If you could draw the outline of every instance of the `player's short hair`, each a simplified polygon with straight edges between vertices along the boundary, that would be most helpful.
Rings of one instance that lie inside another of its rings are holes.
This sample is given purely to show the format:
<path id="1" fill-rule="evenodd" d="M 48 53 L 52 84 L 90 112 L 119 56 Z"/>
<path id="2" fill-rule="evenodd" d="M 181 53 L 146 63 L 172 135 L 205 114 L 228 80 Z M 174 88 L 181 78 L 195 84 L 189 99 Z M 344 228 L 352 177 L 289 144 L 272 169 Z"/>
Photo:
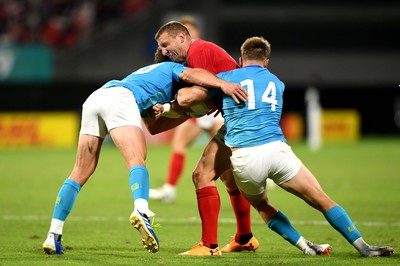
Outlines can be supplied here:
<path id="1" fill-rule="evenodd" d="M 162 54 L 162 50 L 160 49 L 156 49 L 156 51 L 154 55 L 154 61 L 155 63 L 159 63 L 167 61 L 172 61 L 169 57 Z"/>
<path id="2" fill-rule="evenodd" d="M 262 37 L 251 37 L 247 39 L 246 39 L 244 43 L 242 45 L 240 49 L 241 53 L 241 57 L 245 60 L 258 60 L 262 59 L 265 60 L 270 58 L 271 50 L 271 46 L 269 42 Z"/>
<path id="3" fill-rule="evenodd" d="M 170 36 L 175 37 L 181 32 L 182 32 L 186 35 L 190 36 L 190 34 L 187 28 L 181 23 L 177 21 L 170 21 L 162 26 L 157 32 L 155 35 L 155 39 L 158 40 L 159 36 L 164 33 L 167 32 Z"/>

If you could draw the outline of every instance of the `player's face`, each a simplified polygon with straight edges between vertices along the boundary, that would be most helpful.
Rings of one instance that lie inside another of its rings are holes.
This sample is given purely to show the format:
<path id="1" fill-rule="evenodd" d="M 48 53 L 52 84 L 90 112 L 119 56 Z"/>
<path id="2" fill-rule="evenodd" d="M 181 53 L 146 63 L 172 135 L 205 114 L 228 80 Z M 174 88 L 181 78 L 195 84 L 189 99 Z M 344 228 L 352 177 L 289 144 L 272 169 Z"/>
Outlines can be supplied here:
<path id="1" fill-rule="evenodd" d="M 185 41 L 184 36 L 181 36 L 180 34 L 175 37 L 173 37 L 166 32 L 164 32 L 164 33 L 160 35 L 157 41 L 158 42 L 158 46 L 164 56 L 168 56 L 172 61 L 177 62 L 185 62 L 187 55 L 187 51 L 185 47 Z"/>

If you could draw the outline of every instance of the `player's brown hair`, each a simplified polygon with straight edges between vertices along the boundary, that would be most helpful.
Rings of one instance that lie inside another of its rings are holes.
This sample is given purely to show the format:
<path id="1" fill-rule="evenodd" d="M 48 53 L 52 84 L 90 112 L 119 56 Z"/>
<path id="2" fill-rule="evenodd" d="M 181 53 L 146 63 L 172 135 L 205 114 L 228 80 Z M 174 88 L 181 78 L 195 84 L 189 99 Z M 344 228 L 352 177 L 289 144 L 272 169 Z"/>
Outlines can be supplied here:
<path id="1" fill-rule="evenodd" d="M 161 50 L 159 49 L 157 49 L 154 55 L 154 61 L 155 63 L 159 63 L 167 61 L 173 61 L 167 56 L 163 55 Z"/>
<path id="2" fill-rule="evenodd" d="M 175 37 L 181 32 L 182 32 L 186 35 L 189 35 L 190 37 L 190 34 L 187 28 L 181 23 L 177 21 L 171 21 L 161 26 L 161 27 L 157 32 L 155 35 L 155 39 L 158 40 L 159 36 L 164 33 L 167 32 L 170 36 Z"/>
<path id="3" fill-rule="evenodd" d="M 261 59 L 265 60 L 270 58 L 271 50 L 271 46 L 269 42 L 262 37 L 252 37 L 245 40 L 240 49 L 241 53 L 241 57 L 245 60 L 257 60 Z"/>

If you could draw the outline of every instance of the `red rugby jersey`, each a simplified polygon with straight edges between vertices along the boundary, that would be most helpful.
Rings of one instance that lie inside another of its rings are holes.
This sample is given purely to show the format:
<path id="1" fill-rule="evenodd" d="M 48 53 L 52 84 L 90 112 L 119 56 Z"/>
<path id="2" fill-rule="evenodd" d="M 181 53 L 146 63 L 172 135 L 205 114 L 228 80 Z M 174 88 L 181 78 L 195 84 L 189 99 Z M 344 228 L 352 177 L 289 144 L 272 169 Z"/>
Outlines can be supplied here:
<path id="1" fill-rule="evenodd" d="M 210 71 L 215 74 L 235 69 L 239 67 L 236 61 L 223 49 L 214 43 L 202 40 L 195 40 L 189 47 L 186 65 L 193 68 L 202 68 Z"/>

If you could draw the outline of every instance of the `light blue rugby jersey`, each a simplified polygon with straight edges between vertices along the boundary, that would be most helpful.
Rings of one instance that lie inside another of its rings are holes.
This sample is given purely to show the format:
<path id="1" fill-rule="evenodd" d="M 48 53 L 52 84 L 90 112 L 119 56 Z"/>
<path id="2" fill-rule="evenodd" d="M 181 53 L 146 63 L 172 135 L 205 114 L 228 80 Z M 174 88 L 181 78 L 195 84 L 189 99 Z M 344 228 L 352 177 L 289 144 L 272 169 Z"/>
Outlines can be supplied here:
<path id="1" fill-rule="evenodd" d="M 238 69 L 221 73 L 216 76 L 228 81 L 238 83 L 248 92 L 248 101 L 237 104 L 229 95 L 223 94 L 223 114 L 227 131 L 225 138 L 225 142 L 228 146 L 235 147 L 249 147 L 256 146 L 278 140 L 286 141 L 280 126 L 280 120 L 282 112 L 284 85 L 278 78 L 267 69 L 257 66 L 249 66 Z"/>
<path id="2" fill-rule="evenodd" d="M 174 95 L 181 86 L 179 76 L 187 67 L 177 63 L 171 62 L 164 62 L 157 64 L 153 64 L 139 69 L 129 75 L 121 80 L 112 80 L 103 85 L 102 88 L 123 87 L 128 88 L 134 95 L 142 117 L 148 116 L 146 110 L 157 103 L 164 103 L 173 99 Z"/>

